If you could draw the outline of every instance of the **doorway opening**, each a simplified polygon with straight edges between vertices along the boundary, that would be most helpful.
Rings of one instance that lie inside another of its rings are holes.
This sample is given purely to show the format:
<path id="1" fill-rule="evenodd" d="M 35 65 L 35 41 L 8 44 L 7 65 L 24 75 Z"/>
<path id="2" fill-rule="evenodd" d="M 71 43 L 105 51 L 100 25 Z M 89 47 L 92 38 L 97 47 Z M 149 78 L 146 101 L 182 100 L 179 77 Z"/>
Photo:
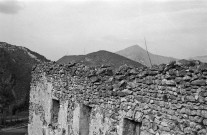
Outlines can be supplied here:
<path id="1" fill-rule="evenodd" d="M 54 123 L 58 123 L 58 116 L 60 107 L 60 103 L 59 100 L 52 99 L 52 107 L 51 118 L 51 122 Z"/>
<path id="2" fill-rule="evenodd" d="M 92 107 L 81 104 L 80 107 L 80 119 L 79 119 L 80 124 L 79 131 L 80 129 L 79 134 L 80 135 L 89 135 L 90 120 L 91 113 L 92 109 Z"/>
<path id="3" fill-rule="evenodd" d="M 123 123 L 123 131 L 122 135 L 140 135 L 141 129 L 142 122 L 141 124 L 141 122 L 137 122 L 126 118 L 124 118 Z"/>

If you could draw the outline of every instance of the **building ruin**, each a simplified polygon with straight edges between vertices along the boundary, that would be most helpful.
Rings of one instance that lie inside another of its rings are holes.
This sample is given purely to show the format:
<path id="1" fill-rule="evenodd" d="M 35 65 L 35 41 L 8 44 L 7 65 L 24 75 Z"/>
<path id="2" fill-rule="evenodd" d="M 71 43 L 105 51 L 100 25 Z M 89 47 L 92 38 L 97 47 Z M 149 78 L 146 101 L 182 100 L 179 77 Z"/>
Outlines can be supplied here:
<path id="1" fill-rule="evenodd" d="M 103 66 L 99 68 L 93 68 L 78 64 L 59 65 L 55 63 L 46 63 L 38 65 L 33 69 L 30 96 L 29 120 L 28 129 L 29 135 L 207 135 L 207 69 L 205 64 L 195 63 L 189 66 L 173 63 L 166 65 L 162 65 L 149 68 L 140 68 L 134 69 L 127 66 L 121 66 L 117 72 L 112 72 L 111 68 L 107 66 Z"/>

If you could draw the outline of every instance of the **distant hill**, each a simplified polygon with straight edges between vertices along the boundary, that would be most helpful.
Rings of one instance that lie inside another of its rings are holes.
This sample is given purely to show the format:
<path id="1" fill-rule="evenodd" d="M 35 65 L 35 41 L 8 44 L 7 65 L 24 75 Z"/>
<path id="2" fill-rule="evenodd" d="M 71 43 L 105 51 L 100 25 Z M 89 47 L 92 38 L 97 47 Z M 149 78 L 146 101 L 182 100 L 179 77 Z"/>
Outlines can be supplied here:
<path id="1" fill-rule="evenodd" d="M 141 46 L 135 45 L 124 49 L 117 52 L 116 53 L 123 56 L 135 61 L 136 61 L 144 65 L 149 66 L 150 66 L 150 62 L 148 56 L 147 51 L 140 47 Z M 166 64 L 172 61 L 177 60 L 175 58 L 162 56 L 153 54 L 149 52 L 150 57 L 153 65 L 157 65 L 165 63 Z"/>
<path id="2" fill-rule="evenodd" d="M 45 62 L 49 61 L 43 56 L 24 47 L 12 45 L 9 44 L 4 42 L 0 42 L 0 104 L 1 106 L 1 102 L 12 102 L 9 100 L 15 101 L 19 101 L 23 100 L 28 97 L 29 91 L 30 90 L 31 72 L 33 66 L 41 62 Z"/>
<path id="3" fill-rule="evenodd" d="M 199 61 L 207 63 L 207 55 L 203 56 L 200 56 L 189 58 L 195 60 L 199 60 Z"/>
<path id="4" fill-rule="evenodd" d="M 113 67 L 113 68 L 117 68 L 121 66 L 121 65 L 125 65 L 125 64 L 130 66 L 137 67 L 143 66 L 143 65 L 135 61 L 131 60 L 127 58 L 114 53 L 102 50 L 100 51 L 99 51 L 87 54 L 88 55 L 73 55 L 65 56 L 58 60 L 57 63 L 60 63 L 65 64 L 71 62 L 76 62 L 84 64 L 90 66 L 94 66 L 109 65 Z"/>

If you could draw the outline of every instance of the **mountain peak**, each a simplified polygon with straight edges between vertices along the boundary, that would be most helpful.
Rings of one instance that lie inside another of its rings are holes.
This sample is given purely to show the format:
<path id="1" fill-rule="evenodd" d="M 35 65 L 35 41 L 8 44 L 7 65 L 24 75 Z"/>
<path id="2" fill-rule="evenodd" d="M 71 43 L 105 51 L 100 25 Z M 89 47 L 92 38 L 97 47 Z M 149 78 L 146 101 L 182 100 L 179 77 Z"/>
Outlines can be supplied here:
<path id="1" fill-rule="evenodd" d="M 132 53 L 140 53 L 145 52 L 145 49 L 144 49 L 138 45 L 132 45 L 132 46 L 125 48 L 124 51 Z M 120 53 L 118 52 L 123 53 L 123 50 L 117 52 L 118 54 Z"/>
<path id="2" fill-rule="evenodd" d="M 141 47 L 140 46 L 136 44 L 137 45 L 133 45 L 127 48 L 143 48 Z"/>
<path id="3" fill-rule="evenodd" d="M 148 55 L 147 51 L 138 45 L 134 45 L 124 49 L 117 52 L 116 53 L 123 56 L 135 61 L 136 61 L 144 65 L 149 66 L 151 65 L 149 58 L 150 55 L 150 58 L 152 62 L 152 64 L 156 64 L 157 65 L 165 63 L 166 64 L 172 61 L 177 60 L 175 58 L 167 57 L 153 54 L 149 52 L 149 56 Z"/>

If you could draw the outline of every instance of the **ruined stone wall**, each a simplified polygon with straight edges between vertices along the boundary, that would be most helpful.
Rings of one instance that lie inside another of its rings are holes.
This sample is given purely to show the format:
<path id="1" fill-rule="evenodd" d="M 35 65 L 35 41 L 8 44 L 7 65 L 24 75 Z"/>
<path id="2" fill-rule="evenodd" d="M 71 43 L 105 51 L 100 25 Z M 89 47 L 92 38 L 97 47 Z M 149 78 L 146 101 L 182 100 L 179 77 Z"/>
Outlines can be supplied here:
<path id="1" fill-rule="evenodd" d="M 63 65 L 59 65 L 55 63 L 47 63 L 36 66 L 33 72 L 33 77 L 31 85 L 30 100 L 30 115 L 28 129 L 30 135 L 136 135 L 187 135 L 207 135 L 207 69 L 204 64 L 195 63 L 187 66 L 174 63 L 167 65 L 162 65 L 151 68 L 146 68 L 134 69 L 123 65 L 119 70 L 113 73 L 110 67 L 92 68 L 77 64 Z M 52 122 L 53 114 L 53 100 L 57 100 L 60 103 L 57 122 Z"/>

